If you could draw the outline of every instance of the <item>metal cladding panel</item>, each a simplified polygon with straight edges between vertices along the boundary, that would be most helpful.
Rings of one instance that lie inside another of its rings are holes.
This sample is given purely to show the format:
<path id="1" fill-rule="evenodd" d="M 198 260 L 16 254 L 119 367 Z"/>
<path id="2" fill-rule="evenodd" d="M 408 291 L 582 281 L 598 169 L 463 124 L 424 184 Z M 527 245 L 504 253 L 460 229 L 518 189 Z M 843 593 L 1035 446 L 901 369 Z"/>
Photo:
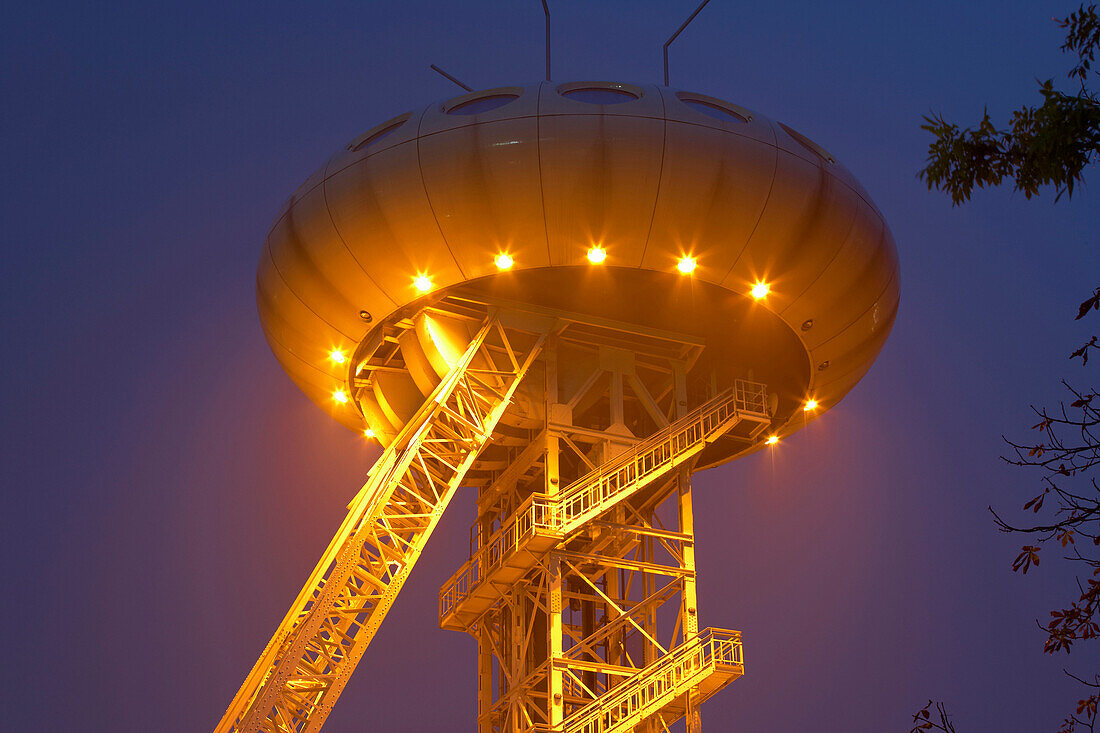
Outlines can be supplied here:
<path id="1" fill-rule="evenodd" d="M 587 114 L 543 116 L 540 121 L 541 175 L 550 258 L 553 265 L 587 264 L 586 252 L 597 244 L 607 249 L 607 265 L 635 267 L 641 263 L 659 186 L 665 121 L 636 117 Z"/>
<path id="2" fill-rule="evenodd" d="M 810 163 L 818 165 L 835 164 L 835 159 L 826 149 L 804 136 L 798 131 L 783 123 L 773 120 L 773 129 L 775 134 L 776 144 L 779 149 L 803 159 Z M 798 135 L 801 139 L 794 137 Z"/>
<path id="3" fill-rule="evenodd" d="M 877 209 L 855 178 L 815 142 L 761 115 L 704 95 L 654 86 L 545 82 L 471 93 L 389 119 L 361 133 L 312 175 L 285 205 L 265 247 L 258 275 L 260 316 L 274 352 L 305 392 L 344 424 L 362 427 L 362 418 L 352 405 L 337 406 L 330 397 L 336 388 L 348 389 L 346 367 L 327 358 L 333 347 L 351 354 L 388 317 L 425 296 L 412 282 L 421 273 L 431 278 L 433 293 L 483 276 L 500 285 L 530 269 L 554 267 L 562 292 L 617 293 L 620 320 L 652 318 L 654 303 L 676 303 L 676 293 L 712 282 L 742 296 L 759 280 L 772 289 L 753 309 L 779 314 L 806 351 L 780 369 L 805 374 L 804 354 L 812 360 L 811 373 L 797 379 L 838 399 L 864 372 L 883 344 L 897 308 L 897 251 Z M 638 95 L 619 104 L 595 104 L 561 95 L 580 88 L 622 89 Z M 631 267 L 664 273 L 661 286 L 635 294 L 628 286 Z M 505 103 L 472 115 L 453 108 L 485 96 L 515 95 Z M 591 267 L 585 254 L 596 243 L 607 249 L 605 267 Z M 695 256 L 698 268 L 686 279 L 675 273 L 678 258 Z M 493 259 L 504 250 L 514 258 L 513 273 L 498 272 Z M 715 106 L 746 120 L 711 114 L 683 100 Z M 380 432 L 383 407 L 376 404 L 373 427 Z M 737 324 L 731 324 L 724 341 L 737 340 Z M 369 325 L 358 315 L 364 309 L 373 316 Z M 812 329 L 800 330 L 805 319 L 815 320 Z"/>
<path id="4" fill-rule="evenodd" d="M 323 187 L 319 185 L 299 199 L 279 221 L 268 236 L 268 246 L 274 263 L 290 290 L 342 333 L 359 342 L 366 334 L 369 326 L 358 316 L 361 310 L 378 310 L 392 305 L 355 259 L 335 230 L 324 197 Z"/>
<path id="5" fill-rule="evenodd" d="M 776 138 L 776 143 L 779 148 L 810 162 L 825 166 L 830 173 L 850 188 L 871 209 L 882 218 L 882 214 L 862 185 L 843 165 L 839 164 L 828 150 L 806 137 L 801 132 L 781 123 L 773 122 Z"/>
<path id="6" fill-rule="evenodd" d="M 539 267 L 549 265 L 542 209 L 542 192 L 539 178 L 538 119 L 532 116 L 461 127 L 420 138 L 420 163 L 429 200 L 443 235 L 468 279 L 496 272 L 495 259 L 498 254 L 508 252 L 519 267 Z"/>
<path id="7" fill-rule="evenodd" d="M 461 282 L 465 279 L 440 231 L 426 193 L 420 171 L 417 141 L 410 141 L 379 152 L 343 169 L 326 180 L 325 189 L 328 205 L 337 231 L 349 250 L 395 306 L 406 304 L 421 294 L 414 288 L 414 280 L 420 273 L 432 277 L 434 289 Z M 375 317 L 385 316 L 393 309 L 384 307 Z"/>
<path id="8" fill-rule="evenodd" d="M 900 292 L 898 272 L 896 270 L 886 287 L 867 309 L 850 325 L 838 334 L 811 352 L 812 363 L 815 367 L 827 361 L 830 365 L 815 379 L 822 385 L 826 385 L 848 373 L 856 370 L 875 357 L 883 344 L 896 317 Z"/>
<path id="9" fill-rule="evenodd" d="M 318 315 L 287 286 L 272 260 L 265 245 L 259 269 L 257 297 L 260 318 L 270 338 L 276 340 L 285 349 L 307 363 L 343 382 L 346 378 L 346 367 L 335 364 L 329 357 L 332 350 L 338 348 L 350 355 L 358 342 L 352 336 L 342 333 Z"/>
<path id="10" fill-rule="evenodd" d="M 709 128 L 759 141 L 773 147 L 775 146 L 775 133 L 769 119 L 754 112 L 730 103 L 698 93 L 679 91 L 662 87 L 659 90 L 664 101 L 666 119 L 692 125 Z M 747 118 L 746 122 L 719 119 L 698 110 L 683 101 L 681 97 L 722 107 Z"/>
<path id="11" fill-rule="evenodd" d="M 337 421 L 352 430 L 361 430 L 363 421 L 357 410 L 334 402 L 332 398 L 333 391 L 344 385 L 344 378 L 333 378 L 326 375 L 283 347 L 270 333 L 265 325 L 264 330 L 273 353 L 297 387 L 312 401 Z"/>
<path id="12" fill-rule="evenodd" d="M 767 203 L 748 242 L 721 284 L 737 292 L 747 292 L 755 282 L 767 282 L 770 288 L 767 298 L 768 308 L 780 313 L 809 286 L 842 246 L 861 202 L 847 187 L 826 172 L 819 163 L 812 163 L 779 150 L 777 154 L 775 173 Z"/>
<path id="13" fill-rule="evenodd" d="M 677 122 L 668 122 L 659 195 L 642 267 L 664 271 L 674 269 L 679 258 L 686 255 L 696 259 L 695 277 L 720 284 L 750 239 L 767 201 L 775 168 L 775 149 L 771 145 L 713 128 Z"/>
<path id="14" fill-rule="evenodd" d="M 811 351 L 841 332 L 863 314 L 867 306 L 867 294 L 881 292 L 890 278 L 895 276 L 897 261 L 892 247 L 886 245 L 884 239 L 889 236 L 882 221 L 871 211 L 864 207 L 857 218 L 843 247 L 821 272 L 814 283 L 781 315 L 794 326 L 809 320 L 813 321 L 812 327 L 804 332 L 803 341 Z"/>

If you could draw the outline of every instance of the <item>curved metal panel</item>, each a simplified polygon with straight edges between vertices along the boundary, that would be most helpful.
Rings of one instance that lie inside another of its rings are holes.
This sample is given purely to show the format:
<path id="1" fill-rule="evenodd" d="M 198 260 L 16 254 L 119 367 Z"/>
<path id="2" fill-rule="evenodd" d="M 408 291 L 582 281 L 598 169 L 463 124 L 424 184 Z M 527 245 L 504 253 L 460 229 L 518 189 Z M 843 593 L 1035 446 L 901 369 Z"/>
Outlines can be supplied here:
<path id="1" fill-rule="evenodd" d="M 333 348 L 351 354 L 393 315 L 474 278 L 509 293 L 508 281 L 533 283 L 526 270 L 555 271 L 553 301 L 583 309 L 597 298 L 617 298 L 616 318 L 651 326 L 668 322 L 669 310 L 687 308 L 704 283 L 718 283 L 731 297 L 749 300 L 741 321 L 705 316 L 712 336 L 724 327 L 726 335 L 714 342 L 716 356 L 744 334 L 756 312 L 778 314 L 774 328 L 790 329 L 797 354 L 784 352 L 785 363 L 770 367 L 791 393 L 782 400 L 798 400 L 797 384 L 826 391 L 834 402 L 856 382 L 881 348 L 897 308 L 897 253 L 880 213 L 856 179 L 823 148 L 796 130 L 723 100 L 656 86 L 546 82 L 471 93 L 391 118 L 363 131 L 309 178 L 286 203 L 268 238 L 257 279 L 261 320 L 277 357 L 311 398 L 347 425 L 364 425 L 352 406 L 333 410 L 332 391 L 349 388 L 347 369 L 327 358 Z M 368 424 L 383 441 L 402 412 L 380 401 L 362 400 Z M 661 273 L 661 291 L 637 290 L 636 268 Z M 438 374 L 446 361 L 421 332 L 423 356 Z M 433 379 L 420 362 L 411 384 L 420 395 Z M 586 260 L 589 247 L 606 247 L 605 266 L 595 268 Z M 766 298 L 753 303 L 747 293 L 761 280 L 771 287 Z M 697 266 L 688 278 L 677 274 L 677 261 L 691 255 Z M 602 85 L 604 91 L 571 98 L 562 93 Z M 514 258 L 506 273 L 493 262 L 504 251 Z M 617 88 L 636 96 L 608 105 Z M 427 292 L 414 282 L 421 274 L 430 280 Z M 495 106 L 479 99 L 515 97 Z"/>
<path id="2" fill-rule="evenodd" d="M 414 285 L 417 275 L 430 275 L 434 290 L 465 280 L 440 230 L 426 193 L 420 171 L 417 141 L 410 141 L 377 153 L 336 173 L 325 181 L 326 198 L 337 231 L 356 260 L 363 263 L 366 271 L 393 303 L 400 306 L 423 294 Z"/>
<path id="3" fill-rule="evenodd" d="M 607 265 L 637 267 L 641 262 L 657 195 L 664 144 L 664 120 L 638 117 L 586 114 L 582 115 L 543 115 L 540 120 L 541 177 L 551 265 L 587 264 L 586 253 L 591 246 L 601 246 L 607 251 Z"/>
<path id="4" fill-rule="evenodd" d="M 512 256 L 516 268 L 542 267 L 549 264 L 542 210 L 542 189 L 539 177 L 538 120 L 533 116 L 461 127 L 422 138 L 420 142 L 420 163 L 429 200 L 443 235 L 467 279 L 497 272 L 495 258 L 504 252 Z"/>
<path id="5" fill-rule="evenodd" d="M 698 264 L 694 277 L 721 284 L 752 236 L 768 198 L 775 169 L 775 148 L 750 138 L 702 126 L 668 122 L 660 191 L 642 267 L 663 271 L 673 270 L 682 256 L 692 256 Z"/>
<path id="6" fill-rule="evenodd" d="M 843 185 L 820 167 L 780 150 L 777 155 L 775 174 L 766 205 L 747 244 L 722 282 L 724 286 L 737 292 L 748 292 L 755 283 L 764 282 L 771 287 L 766 300 L 768 308 L 780 313 L 811 283 L 845 242 L 859 200 Z"/>

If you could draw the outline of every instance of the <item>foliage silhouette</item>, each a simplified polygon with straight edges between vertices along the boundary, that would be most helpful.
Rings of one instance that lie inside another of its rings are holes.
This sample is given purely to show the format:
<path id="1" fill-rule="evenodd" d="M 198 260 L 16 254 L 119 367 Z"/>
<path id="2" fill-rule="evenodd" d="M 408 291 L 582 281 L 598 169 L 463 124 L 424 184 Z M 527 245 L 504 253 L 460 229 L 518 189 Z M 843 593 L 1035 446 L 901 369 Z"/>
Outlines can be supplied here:
<path id="1" fill-rule="evenodd" d="M 1039 84 L 1040 105 L 1019 107 L 1006 128 L 995 127 L 987 110 L 977 127 L 961 129 L 936 113 L 925 117 L 922 127 L 933 135 L 926 164 L 919 176 L 930 188 L 946 192 L 956 206 L 969 201 L 975 189 L 1000 186 L 1007 182 L 1030 199 L 1047 186 L 1056 189 L 1055 200 L 1072 197 L 1084 179 L 1085 171 L 1100 158 L 1100 104 L 1088 85 L 1098 74 L 1092 68 L 1100 42 L 1100 23 L 1095 4 L 1088 4 L 1056 22 L 1067 32 L 1062 50 L 1077 56 L 1068 78 L 1081 87 L 1074 93 L 1058 90 L 1051 79 Z M 1100 390 L 1080 388 L 1062 380 L 1070 396 L 1053 409 L 1032 407 L 1038 418 L 1032 439 L 1016 441 L 1005 438 L 1010 453 L 1002 458 L 1009 464 L 1040 472 L 1042 491 L 1022 506 L 1044 521 L 1011 523 L 990 507 L 999 530 L 1030 537 L 1012 563 L 1013 570 L 1024 574 L 1040 564 L 1042 549 L 1054 543 L 1065 553 L 1064 559 L 1079 564 L 1088 574 L 1078 581 L 1078 599 L 1052 612 L 1046 624 L 1038 623 L 1046 636 L 1043 650 L 1048 653 L 1069 652 L 1076 644 L 1100 639 L 1100 488 L 1093 472 L 1100 464 Z M 1100 702 L 1100 671 L 1087 680 L 1065 671 L 1084 686 L 1086 693 L 1057 732 L 1097 731 L 1097 707 Z M 929 701 L 914 717 L 910 733 L 933 730 L 955 733 L 944 703 Z M 1068 357 L 1086 368 L 1092 348 L 1100 350 L 1100 342 L 1095 334 Z M 1099 287 L 1077 307 L 1076 321 L 1100 310 Z"/>

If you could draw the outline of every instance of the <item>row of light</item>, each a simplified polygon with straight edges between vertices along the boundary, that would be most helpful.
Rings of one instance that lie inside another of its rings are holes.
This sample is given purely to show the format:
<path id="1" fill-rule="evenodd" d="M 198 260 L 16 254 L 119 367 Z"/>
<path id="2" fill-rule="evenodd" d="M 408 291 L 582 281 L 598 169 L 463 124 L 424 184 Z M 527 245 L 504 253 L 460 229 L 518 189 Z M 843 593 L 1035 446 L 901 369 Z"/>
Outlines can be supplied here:
<path id="1" fill-rule="evenodd" d="M 692 273 L 697 267 L 697 261 L 693 257 L 685 256 L 677 261 L 677 270 L 682 274 L 687 275 Z M 607 259 L 607 250 L 600 246 L 593 246 L 587 252 L 587 259 L 594 264 L 601 264 Z M 420 292 L 429 292 L 433 286 L 433 280 L 426 274 L 418 274 L 413 280 L 413 287 Z M 494 263 L 499 270 L 509 270 L 514 264 L 514 260 L 508 253 L 501 253 L 495 258 Z M 769 286 L 763 282 L 757 282 L 752 287 L 751 294 L 754 299 L 759 300 L 767 296 L 770 290 Z"/>
<path id="2" fill-rule="evenodd" d="M 333 398 L 337 403 L 346 404 L 349 399 L 347 392 L 342 389 L 336 389 L 333 394 Z M 810 399 L 803 405 L 803 410 L 807 412 L 813 411 L 817 408 L 818 404 L 816 400 Z M 773 434 L 765 440 L 765 445 L 772 446 L 778 444 L 779 440 L 779 436 Z M 375 433 L 372 428 L 367 428 L 362 432 L 366 438 L 371 439 L 375 438 Z"/>
<path id="3" fill-rule="evenodd" d="M 587 253 L 587 259 L 594 264 L 601 264 L 606 260 L 607 252 L 602 246 L 592 246 Z M 696 259 L 685 255 L 677 263 L 677 270 L 684 275 L 691 274 L 697 267 Z M 415 289 L 421 292 L 429 292 L 434 284 L 429 276 L 421 274 L 415 277 L 413 283 Z M 514 260 L 508 253 L 500 253 L 493 262 L 499 270 L 509 270 L 514 264 Z M 767 296 L 770 290 L 768 283 L 758 282 L 752 286 L 751 294 L 754 299 L 760 300 Z M 333 349 L 329 355 L 330 360 L 337 364 L 345 364 L 348 358 L 340 349 Z M 333 400 L 340 404 L 347 404 L 350 398 L 346 390 L 339 388 L 333 392 Z M 815 410 L 818 403 L 811 399 L 803 406 L 805 411 Z M 769 445 L 776 445 L 779 440 L 778 436 L 772 435 L 765 442 Z M 366 438 L 375 438 L 375 432 L 368 428 L 363 431 Z"/>
<path id="4" fill-rule="evenodd" d="M 816 410 L 819 406 L 819 402 L 814 398 L 807 399 L 802 408 L 804 412 L 811 412 Z M 775 446 L 779 441 L 779 436 L 774 434 L 765 439 L 765 444 L 769 446 Z"/>

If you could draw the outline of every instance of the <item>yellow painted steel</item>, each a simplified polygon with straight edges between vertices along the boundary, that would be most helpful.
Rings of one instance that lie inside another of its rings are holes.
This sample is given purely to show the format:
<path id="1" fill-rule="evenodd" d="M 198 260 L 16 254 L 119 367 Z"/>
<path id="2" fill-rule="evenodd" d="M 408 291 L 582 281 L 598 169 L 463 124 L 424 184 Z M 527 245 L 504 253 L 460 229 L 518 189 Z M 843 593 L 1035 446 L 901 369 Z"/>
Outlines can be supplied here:
<path id="1" fill-rule="evenodd" d="M 514 352 L 501 324 L 493 317 L 482 328 L 451 372 L 375 465 L 370 479 L 352 503 L 349 514 L 269 644 L 231 704 L 216 731 L 300 733 L 319 729 L 412 569 L 443 512 L 475 459 L 492 437 L 493 431 L 516 389 L 540 351 L 545 334 L 540 335 L 525 355 Z M 506 358 L 493 354 L 489 347 L 493 341 Z"/>
<path id="2" fill-rule="evenodd" d="M 282 366 L 306 394 L 341 423 L 379 441 L 385 448 L 339 530 L 221 721 L 216 733 L 305 733 L 320 729 L 460 484 L 479 490 L 469 560 L 440 590 L 440 624 L 477 639 L 478 733 L 618 733 L 629 730 L 653 733 L 684 717 L 688 733 L 699 731 L 698 705 L 744 672 L 739 632 L 699 629 L 691 473 L 772 444 L 833 408 L 869 369 L 891 330 L 900 300 L 897 252 L 885 219 L 857 180 L 820 145 L 777 121 L 723 100 L 669 87 L 603 82 L 542 83 L 474 92 L 399 115 L 364 132 L 321 166 L 287 201 L 266 239 L 257 277 L 258 308 L 265 335 Z"/>
<path id="3" fill-rule="evenodd" d="M 443 628 L 462 629 L 465 625 L 450 617 L 477 614 L 463 608 L 465 602 L 483 586 L 500 582 L 498 570 L 507 569 L 514 578 L 537 564 L 539 556 L 563 538 L 698 456 L 704 448 L 744 421 L 752 425 L 744 434 L 751 440 L 769 424 L 766 386 L 741 380 L 735 389 L 728 390 L 696 410 L 573 482 L 553 496 L 531 495 L 516 511 L 473 557 L 442 586 L 439 596 L 440 624 Z M 490 589 L 484 599 L 497 595 Z"/>
<path id="4" fill-rule="evenodd" d="M 281 364 L 309 397 L 340 422 L 361 432 L 367 412 L 360 401 L 338 404 L 330 398 L 337 388 L 351 393 L 357 370 L 379 330 L 457 291 L 469 289 L 647 327 L 684 331 L 705 338 L 716 359 L 718 390 L 731 386 L 734 375 L 721 364 L 739 360 L 778 395 L 775 431 L 784 436 L 835 406 L 865 373 L 886 340 L 896 313 L 900 293 L 897 253 L 883 216 L 856 178 L 824 148 L 788 126 L 724 100 L 668 87 L 589 81 L 519 85 L 474 92 L 396 116 L 366 131 L 329 159 L 291 196 L 267 237 L 258 273 L 258 304 L 264 332 Z M 580 90 L 610 91 L 622 103 L 598 104 L 573 95 Z M 803 415 L 799 406 L 810 396 L 822 406 L 812 415 Z M 350 355 L 347 364 L 328 359 L 333 348 Z"/>
<path id="5" fill-rule="evenodd" d="M 687 696 L 693 688 L 704 688 L 696 694 L 700 703 L 745 673 L 740 632 L 718 629 L 706 629 L 693 639 L 627 679 L 610 694 L 600 697 L 564 721 L 564 733 L 623 733 L 634 730 L 640 722 L 657 715 L 665 726 L 672 724 L 686 713 L 686 709 L 675 705 L 677 699 Z"/>

